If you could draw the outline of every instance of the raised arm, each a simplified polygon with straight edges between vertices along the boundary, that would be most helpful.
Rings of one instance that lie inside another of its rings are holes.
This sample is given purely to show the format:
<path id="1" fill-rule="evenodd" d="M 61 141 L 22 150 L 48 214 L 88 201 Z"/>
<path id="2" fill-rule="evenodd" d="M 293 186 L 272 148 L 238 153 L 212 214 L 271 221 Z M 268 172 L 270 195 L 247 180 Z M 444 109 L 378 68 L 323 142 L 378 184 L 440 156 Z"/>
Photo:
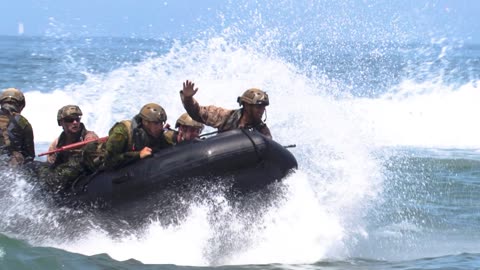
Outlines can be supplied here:
<path id="1" fill-rule="evenodd" d="M 200 115 L 200 106 L 196 100 L 192 97 L 197 93 L 198 89 L 199 88 L 194 88 L 195 84 L 188 80 L 183 83 L 183 89 L 180 93 L 182 103 L 185 109 L 192 119 L 193 119 L 199 122 L 204 123 L 204 122 Z"/>
<path id="2" fill-rule="evenodd" d="M 192 119 L 198 122 L 203 123 L 209 126 L 217 128 L 223 125 L 230 115 L 232 114 L 233 110 L 230 110 L 215 106 L 212 105 L 208 106 L 202 106 L 192 97 L 197 93 L 198 89 L 193 82 L 187 80 L 187 81 L 183 83 L 183 89 L 180 93 L 182 103 L 185 109 Z"/>

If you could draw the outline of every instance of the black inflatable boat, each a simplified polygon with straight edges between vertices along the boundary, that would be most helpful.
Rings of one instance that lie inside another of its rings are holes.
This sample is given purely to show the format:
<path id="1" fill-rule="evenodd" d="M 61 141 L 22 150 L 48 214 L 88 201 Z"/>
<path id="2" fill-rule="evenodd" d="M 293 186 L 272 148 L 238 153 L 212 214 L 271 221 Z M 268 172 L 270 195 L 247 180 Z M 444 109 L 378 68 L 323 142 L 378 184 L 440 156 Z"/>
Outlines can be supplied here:
<path id="1" fill-rule="evenodd" d="M 115 208 L 120 209 L 136 205 L 140 206 L 152 203 L 152 195 L 166 189 L 187 184 L 194 179 L 200 179 L 211 184 L 222 184 L 222 180 L 227 180 L 233 190 L 242 193 L 261 190 L 270 184 L 280 180 L 298 166 L 295 158 L 285 147 L 255 131 L 237 129 L 221 133 L 197 142 L 182 144 L 159 152 L 150 157 L 115 171 L 104 171 L 80 180 L 74 184 L 66 197 L 70 203 L 92 204 L 99 205 L 103 208 Z"/>

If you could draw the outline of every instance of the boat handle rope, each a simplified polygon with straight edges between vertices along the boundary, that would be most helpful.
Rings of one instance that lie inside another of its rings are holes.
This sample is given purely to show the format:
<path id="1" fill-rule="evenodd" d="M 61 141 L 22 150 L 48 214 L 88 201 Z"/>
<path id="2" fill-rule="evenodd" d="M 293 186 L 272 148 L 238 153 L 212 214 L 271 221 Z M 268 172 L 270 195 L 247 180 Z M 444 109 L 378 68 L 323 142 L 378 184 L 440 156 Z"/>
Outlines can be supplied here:
<path id="1" fill-rule="evenodd" d="M 257 155 L 258 159 L 258 161 L 262 161 L 262 159 L 259 151 L 257 146 L 254 141 L 251 137 L 247 132 L 246 130 L 242 128 L 241 130 L 247 137 L 251 142 Z"/>
<path id="2" fill-rule="evenodd" d="M 215 131 L 211 132 L 199 135 L 199 138 L 201 138 L 211 135 L 219 133 L 219 131 Z"/>

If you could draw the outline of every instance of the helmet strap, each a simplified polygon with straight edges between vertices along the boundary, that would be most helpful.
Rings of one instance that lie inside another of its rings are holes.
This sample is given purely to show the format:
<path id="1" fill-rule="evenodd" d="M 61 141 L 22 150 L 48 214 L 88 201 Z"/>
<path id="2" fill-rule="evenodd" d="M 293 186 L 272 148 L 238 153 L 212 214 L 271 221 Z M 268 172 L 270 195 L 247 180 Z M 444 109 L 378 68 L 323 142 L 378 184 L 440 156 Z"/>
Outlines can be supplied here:
<path id="1" fill-rule="evenodd" d="M 265 117 L 263 121 L 265 123 L 267 119 L 267 111 L 265 107 L 265 111 L 264 114 L 265 112 Z"/>

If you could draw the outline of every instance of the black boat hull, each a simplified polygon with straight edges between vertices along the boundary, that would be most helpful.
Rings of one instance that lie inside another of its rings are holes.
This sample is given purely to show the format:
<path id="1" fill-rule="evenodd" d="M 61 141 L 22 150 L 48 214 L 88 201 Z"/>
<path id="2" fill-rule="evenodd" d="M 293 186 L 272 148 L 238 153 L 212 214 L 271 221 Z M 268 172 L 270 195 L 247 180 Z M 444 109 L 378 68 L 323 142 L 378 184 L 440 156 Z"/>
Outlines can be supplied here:
<path id="1" fill-rule="evenodd" d="M 238 193 L 243 193 L 261 190 L 270 184 L 280 180 L 297 167 L 297 162 L 294 156 L 283 146 L 255 131 L 238 129 L 218 134 L 198 142 L 182 144 L 159 152 L 150 157 L 115 171 L 104 171 L 76 182 L 64 198 L 70 202 L 90 205 L 94 204 L 103 208 L 122 208 L 155 203 L 150 201 L 155 194 L 169 188 L 182 188 L 195 178 L 213 184 L 223 184 L 226 180 L 231 186 L 231 190 Z"/>

